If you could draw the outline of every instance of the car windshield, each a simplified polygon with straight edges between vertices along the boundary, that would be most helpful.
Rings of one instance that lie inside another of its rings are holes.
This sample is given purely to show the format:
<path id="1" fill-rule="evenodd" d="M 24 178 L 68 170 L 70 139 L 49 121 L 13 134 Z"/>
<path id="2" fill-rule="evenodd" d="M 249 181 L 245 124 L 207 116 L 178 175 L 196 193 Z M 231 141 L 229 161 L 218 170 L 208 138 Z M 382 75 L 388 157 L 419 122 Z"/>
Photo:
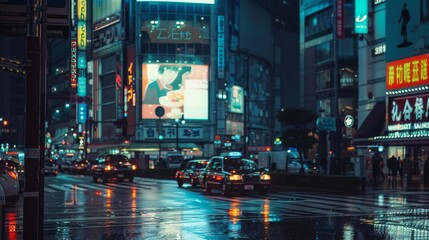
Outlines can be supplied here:
<path id="1" fill-rule="evenodd" d="M 206 161 L 202 162 L 196 162 L 195 164 L 195 168 L 198 169 L 202 169 L 206 167 L 208 162 Z"/>
<path id="2" fill-rule="evenodd" d="M 224 170 L 227 171 L 235 170 L 248 171 L 253 171 L 257 170 L 257 166 L 256 165 L 253 161 L 239 158 L 225 158 L 224 161 Z"/>

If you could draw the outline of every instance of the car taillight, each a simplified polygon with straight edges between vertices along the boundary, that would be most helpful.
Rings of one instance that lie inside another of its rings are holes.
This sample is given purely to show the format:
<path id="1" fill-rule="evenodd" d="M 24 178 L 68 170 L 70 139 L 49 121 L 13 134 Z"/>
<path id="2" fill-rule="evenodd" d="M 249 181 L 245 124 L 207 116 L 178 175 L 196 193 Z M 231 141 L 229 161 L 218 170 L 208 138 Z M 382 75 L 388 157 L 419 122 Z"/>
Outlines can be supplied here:
<path id="1" fill-rule="evenodd" d="M 13 171 L 8 171 L 8 175 L 12 178 L 16 180 L 17 178 L 17 174 Z"/>

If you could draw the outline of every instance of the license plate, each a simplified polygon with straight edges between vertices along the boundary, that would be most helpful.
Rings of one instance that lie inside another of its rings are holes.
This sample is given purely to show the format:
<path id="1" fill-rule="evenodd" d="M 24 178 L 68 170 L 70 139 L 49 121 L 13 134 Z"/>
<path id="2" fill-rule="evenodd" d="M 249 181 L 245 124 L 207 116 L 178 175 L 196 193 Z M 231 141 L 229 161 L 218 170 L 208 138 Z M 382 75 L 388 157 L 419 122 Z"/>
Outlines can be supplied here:
<path id="1" fill-rule="evenodd" d="M 252 185 L 245 185 L 244 188 L 246 190 L 253 190 L 254 188 L 254 186 Z"/>
<path id="2" fill-rule="evenodd" d="M 118 174 L 118 177 L 124 177 L 124 174 Z"/>

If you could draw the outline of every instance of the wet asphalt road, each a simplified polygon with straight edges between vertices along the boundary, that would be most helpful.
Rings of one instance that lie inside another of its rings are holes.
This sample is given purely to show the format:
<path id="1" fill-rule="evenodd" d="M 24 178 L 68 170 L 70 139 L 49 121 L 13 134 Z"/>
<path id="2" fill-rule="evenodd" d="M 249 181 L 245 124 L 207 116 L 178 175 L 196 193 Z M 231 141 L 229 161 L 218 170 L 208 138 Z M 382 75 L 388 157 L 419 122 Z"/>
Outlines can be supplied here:
<path id="1" fill-rule="evenodd" d="M 60 174 L 56 177 L 45 177 L 44 239 L 173 239 L 332 239 L 429 239 L 429 191 L 382 191 L 366 193 L 344 194 L 285 189 L 273 189 L 263 198 L 256 193 L 249 193 L 244 196 L 224 197 L 217 190 L 207 195 L 202 190 L 186 185 L 180 189 L 173 180 L 163 180 L 136 178 L 133 183 L 126 182 L 92 183 L 92 177 L 80 175 Z M 6 216 L 6 239 L 22 239 L 22 198 L 15 206 L 7 207 Z"/>

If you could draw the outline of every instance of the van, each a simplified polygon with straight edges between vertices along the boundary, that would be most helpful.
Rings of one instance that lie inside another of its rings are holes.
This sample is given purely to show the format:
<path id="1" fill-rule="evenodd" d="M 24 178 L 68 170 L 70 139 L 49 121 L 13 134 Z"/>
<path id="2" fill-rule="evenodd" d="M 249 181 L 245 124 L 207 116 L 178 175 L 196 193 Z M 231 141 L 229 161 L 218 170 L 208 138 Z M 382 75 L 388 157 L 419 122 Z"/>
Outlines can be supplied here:
<path id="1" fill-rule="evenodd" d="M 167 152 L 165 155 L 164 161 L 167 168 L 179 168 L 183 161 L 184 161 L 184 157 L 182 153 L 180 152 Z"/>

